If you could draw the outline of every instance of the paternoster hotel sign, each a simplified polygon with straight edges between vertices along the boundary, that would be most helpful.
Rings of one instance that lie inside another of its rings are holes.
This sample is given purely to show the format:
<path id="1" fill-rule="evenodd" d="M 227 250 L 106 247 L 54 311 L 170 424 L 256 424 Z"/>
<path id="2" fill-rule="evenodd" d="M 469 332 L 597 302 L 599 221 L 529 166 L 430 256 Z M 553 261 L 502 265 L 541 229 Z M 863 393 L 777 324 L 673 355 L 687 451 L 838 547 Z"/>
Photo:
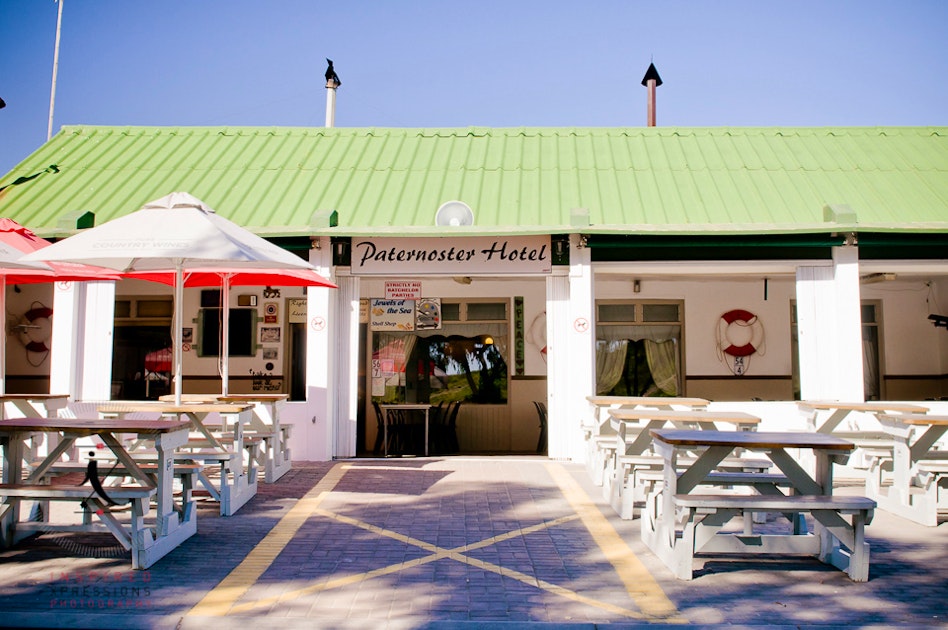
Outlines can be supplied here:
<path id="1" fill-rule="evenodd" d="M 371 239 L 353 239 L 351 253 L 351 274 L 356 275 L 373 275 L 402 276 L 412 274 L 452 276 L 478 274 L 493 275 L 550 273 L 552 268 L 551 253 L 551 239 L 549 235 L 510 237 L 459 237 Z"/>

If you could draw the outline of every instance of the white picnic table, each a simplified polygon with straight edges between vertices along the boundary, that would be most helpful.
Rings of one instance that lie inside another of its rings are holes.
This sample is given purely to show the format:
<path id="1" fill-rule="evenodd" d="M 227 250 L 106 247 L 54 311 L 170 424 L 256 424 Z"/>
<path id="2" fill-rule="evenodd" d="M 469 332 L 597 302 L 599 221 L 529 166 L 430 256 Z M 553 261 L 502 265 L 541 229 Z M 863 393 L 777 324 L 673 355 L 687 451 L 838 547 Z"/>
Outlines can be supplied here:
<path id="1" fill-rule="evenodd" d="M 173 460 L 174 449 L 187 442 L 189 423 L 175 419 L 146 420 L 115 418 L 13 418 L 0 422 L 0 438 L 4 442 L 3 483 L 0 487 L 0 541 L 5 547 L 39 532 L 60 531 L 108 531 L 131 553 L 132 569 L 147 569 L 197 531 L 197 515 L 188 487 L 183 491 L 180 504 L 175 503 Z M 97 436 L 121 464 L 123 476 L 133 479 L 134 484 L 98 489 L 89 485 L 50 481 L 47 475 L 78 438 Z M 26 443 L 38 432 L 58 437 L 57 444 L 45 458 L 29 469 L 22 465 L 24 451 L 30 448 Z M 129 434 L 155 447 L 157 464 L 152 471 L 146 472 L 125 448 L 119 436 Z M 82 509 L 82 523 L 51 522 L 48 507 L 50 501 L 78 501 Z M 40 520 L 21 520 L 20 504 L 24 501 L 34 501 L 47 506 Z M 129 512 L 113 512 L 113 503 L 130 502 Z M 147 519 L 153 497 L 156 503 L 154 520 Z"/>
<path id="2" fill-rule="evenodd" d="M 162 401 L 112 401 L 100 403 L 97 407 L 99 414 L 120 416 L 143 412 L 153 412 L 165 416 L 181 417 L 189 421 L 193 436 L 179 448 L 175 455 L 175 460 L 186 460 L 210 465 L 219 464 L 219 483 L 215 484 L 211 478 L 203 472 L 199 476 L 199 481 L 220 505 L 220 513 L 223 517 L 232 515 L 257 494 L 257 450 L 259 445 L 255 440 L 245 438 L 244 432 L 252 417 L 253 405 L 229 403 L 183 403 L 179 405 Z M 228 418 L 225 431 L 213 424 L 212 420 L 223 416 Z"/>
<path id="3" fill-rule="evenodd" d="M 864 528 L 872 519 L 875 502 L 868 498 L 833 494 L 833 464 L 845 462 L 853 448 L 852 442 L 822 433 L 652 429 L 653 447 L 663 457 L 663 482 L 649 494 L 641 519 L 643 542 L 681 579 L 692 579 L 694 554 L 808 554 L 843 570 L 855 581 L 867 581 L 869 567 L 869 547 L 864 538 Z M 736 449 L 765 453 L 781 472 L 780 480 L 768 474 L 762 483 L 752 483 L 761 473 L 740 474 L 716 473 L 716 467 Z M 771 512 L 787 516 L 791 523 L 787 531 L 756 533 L 749 513 Z M 817 463 L 814 476 L 810 474 L 788 453 L 788 449 L 808 449 L 813 451 Z M 697 449 L 702 454 L 689 465 L 680 466 L 679 455 Z M 734 518 L 743 518 L 744 528 L 737 532 L 723 532 L 723 528 Z M 811 514 L 814 521 L 813 531 L 809 531 L 802 516 L 805 512 Z M 748 494 L 735 487 L 749 483 L 758 493 Z M 787 495 L 780 489 L 785 485 L 790 489 Z"/>
<path id="4" fill-rule="evenodd" d="M 760 423 L 760 418 L 741 411 L 709 411 L 702 409 L 691 409 L 679 410 L 619 407 L 608 409 L 609 423 L 617 438 L 616 449 L 611 466 L 607 466 L 603 489 L 604 496 L 624 520 L 634 518 L 636 506 L 641 505 L 645 498 L 645 486 L 641 483 L 643 474 L 661 468 L 662 462 L 660 457 L 651 452 L 652 438 L 650 430 L 668 426 L 676 428 L 696 428 L 704 430 L 712 430 L 724 428 L 722 424 L 733 425 L 741 429 L 752 430 Z M 759 468 L 767 465 L 748 461 L 747 465 Z"/>
<path id="5" fill-rule="evenodd" d="M 289 471 L 292 466 L 291 450 L 289 444 L 290 425 L 281 423 L 280 414 L 289 396 L 285 394 L 187 394 L 182 396 L 182 402 L 191 403 L 228 403 L 253 405 L 252 415 L 245 432 L 246 437 L 263 439 L 263 448 L 260 453 L 261 457 L 259 462 L 264 472 L 264 482 L 273 484 Z M 173 394 L 158 398 L 165 403 L 175 400 Z"/>
<path id="6" fill-rule="evenodd" d="M 603 396 L 598 395 L 586 397 L 592 408 L 591 417 L 583 419 L 583 430 L 586 443 L 586 466 L 593 483 L 600 486 L 607 482 L 611 473 L 617 446 L 617 433 L 610 423 L 610 418 L 606 411 L 613 408 L 624 409 L 647 408 L 672 410 L 676 408 L 697 409 L 706 408 L 710 401 L 701 398 L 681 397 L 629 396 Z"/>
<path id="7" fill-rule="evenodd" d="M 866 477 L 866 494 L 877 501 L 880 507 L 889 512 L 927 526 L 938 526 L 939 513 L 948 514 L 948 450 L 939 450 L 935 447 L 948 430 L 948 415 L 904 414 L 880 414 L 878 418 L 887 434 L 892 438 L 892 454 L 876 455 Z M 886 478 L 891 474 L 891 480 Z"/>
<path id="8" fill-rule="evenodd" d="M 848 465 L 856 469 L 865 469 L 869 468 L 873 453 L 878 448 L 891 449 L 891 439 L 877 422 L 879 414 L 892 413 L 910 413 L 923 414 L 929 412 L 926 407 L 914 403 L 897 401 L 855 401 L 803 400 L 797 402 L 798 408 L 805 416 L 809 430 L 841 437 L 854 443 L 856 450 Z M 870 415 L 869 423 L 860 421 L 860 416 Z M 808 460 L 808 465 L 812 465 L 812 460 Z M 808 453 L 802 456 L 808 459 Z"/>

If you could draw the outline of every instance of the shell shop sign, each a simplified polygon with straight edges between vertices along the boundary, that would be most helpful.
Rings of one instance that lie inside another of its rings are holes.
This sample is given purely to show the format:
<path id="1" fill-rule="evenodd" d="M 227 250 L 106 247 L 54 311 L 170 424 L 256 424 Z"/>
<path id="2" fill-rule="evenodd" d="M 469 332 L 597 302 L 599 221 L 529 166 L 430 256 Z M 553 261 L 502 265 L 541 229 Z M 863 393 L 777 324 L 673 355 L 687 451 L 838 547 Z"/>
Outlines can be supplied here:
<path id="1" fill-rule="evenodd" d="M 430 238 L 365 239 L 352 241 L 351 262 L 351 274 L 356 275 L 444 275 L 449 276 L 478 274 L 489 275 L 522 274 L 549 274 L 552 268 L 551 255 L 551 239 L 549 235 L 513 237 L 481 237 L 459 238 L 442 237 Z"/>

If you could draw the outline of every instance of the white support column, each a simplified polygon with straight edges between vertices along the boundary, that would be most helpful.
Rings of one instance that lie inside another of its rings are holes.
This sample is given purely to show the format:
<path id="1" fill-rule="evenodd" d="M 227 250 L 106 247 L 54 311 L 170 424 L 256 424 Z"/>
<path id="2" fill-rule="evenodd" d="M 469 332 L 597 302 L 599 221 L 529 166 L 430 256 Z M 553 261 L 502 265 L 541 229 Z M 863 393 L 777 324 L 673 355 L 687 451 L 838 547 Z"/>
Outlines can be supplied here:
<path id="1" fill-rule="evenodd" d="M 796 288 L 801 398 L 814 400 L 820 399 L 861 402 L 864 398 L 858 259 L 856 247 L 836 247 L 833 252 L 833 264 L 798 267 Z"/>
<path id="2" fill-rule="evenodd" d="M 546 299 L 547 325 L 547 363 L 548 451 L 548 457 L 556 459 L 570 458 L 571 452 L 569 441 L 569 388 L 571 380 L 575 375 L 570 366 L 568 335 L 566 330 L 569 325 L 570 308 L 569 297 L 569 278 L 566 274 L 548 276 L 547 281 Z"/>
<path id="3" fill-rule="evenodd" d="M 836 336 L 838 356 L 841 363 L 837 378 L 838 398 L 842 400 L 863 401 L 865 396 L 862 337 L 860 280 L 858 250 L 855 246 L 833 247 L 834 275 L 834 283 L 836 288 L 837 324 Z"/>
<path id="4" fill-rule="evenodd" d="M 337 323 L 332 316 L 335 297 L 334 292 L 323 287 L 308 287 L 307 292 L 306 400 L 308 422 L 304 420 L 291 436 L 293 442 L 301 442 L 302 456 L 298 456 L 294 450 L 294 459 L 308 459 L 318 461 L 329 461 L 333 455 L 333 431 L 334 397 L 332 393 L 334 388 L 333 339 L 338 339 L 335 328 Z M 312 248 L 309 252 L 309 261 L 323 277 L 331 278 L 331 252 L 328 238 L 319 238 L 320 249 Z"/>
<path id="5" fill-rule="evenodd" d="M 50 394 L 68 394 L 72 400 L 108 400 L 111 396 L 112 362 L 114 335 L 115 281 L 98 282 L 56 282 L 54 292 L 54 315 L 53 319 L 50 364 Z"/>
<path id="6" fill-rule="evenodd" d="M 334 415 L 335 445 L 334 457 L 352 457 L 356 456 L 358 398 L 359 348 L 359 310 L 360 278 L 351 276 L 339 276 L 334 279 L 339 288 L 332 290 L 336 295 L 333 318 L 336 323 L 333 348 L 336 379 L 334 390 L 336 403 Z"/>
<path id="7" fill-rule="evenodd" d="M 578 246 L 578 236 L 572 235 L 570 245 L 570 262 L 569 275 L 553 275 L 547 279 L 547 346 L 548 368 L 548 453 L 550 458 L 582 461 L 584 456 L 581 421 L 587 407 L 586 397 L 595 392 L 595 339 L 593 307 L 594 303 L 592 273 L 589 250 Z"/>

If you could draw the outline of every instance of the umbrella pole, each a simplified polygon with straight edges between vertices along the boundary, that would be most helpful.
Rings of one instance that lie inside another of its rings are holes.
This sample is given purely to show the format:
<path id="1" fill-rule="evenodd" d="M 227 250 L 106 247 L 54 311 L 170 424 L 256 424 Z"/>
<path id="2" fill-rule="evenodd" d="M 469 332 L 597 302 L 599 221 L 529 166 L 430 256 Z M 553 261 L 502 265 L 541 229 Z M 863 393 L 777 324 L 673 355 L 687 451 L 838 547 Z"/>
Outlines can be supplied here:
<path id="1" fill-rule="evenodd" d="M 174 385 L 175 405 L 180 405 L 182 401 L 182 339 L 183 333 L 182 329 L 183 321 L 183 259 L 175 259 L 174 309 L 173 344 L 174 374 Z"/>
<path id="2" fill-rule="evenodd" d="M 222 385 L 222 396 L 227 396 L 229 389 L 229 321 L 230 307 L 229 300 L 230 284 L 231 278 L 230 274 L 224 274 L 222 296 L 223 305 L 222 314 L 223 318 L 222 325 L 222 337 L 220 359 L 222 363 L 221 367 Z"/>

